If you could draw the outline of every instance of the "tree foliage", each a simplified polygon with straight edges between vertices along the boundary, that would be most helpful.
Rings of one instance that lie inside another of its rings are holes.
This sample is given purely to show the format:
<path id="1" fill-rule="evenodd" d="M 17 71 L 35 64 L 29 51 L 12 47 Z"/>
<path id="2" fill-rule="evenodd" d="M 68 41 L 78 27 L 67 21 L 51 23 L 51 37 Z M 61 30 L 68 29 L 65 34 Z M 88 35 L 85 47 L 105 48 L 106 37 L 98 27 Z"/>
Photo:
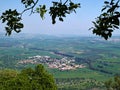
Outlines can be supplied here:
<path id="1" fill-rule="evenodd" d="M 57 17 L 58 19 L 58 20 L 63 22 L 67 14 L 71 14 L 72 12 L 76 12 L 75 10 L 80 7 L 80 3 L 75 3 L 71 0 L 59 0 L 55 2 L 51 2 L 54 4 L 52 6 L 48 7 L 44 4 L 45 5 L 41 5 L 37 6 L 37 3 L 41 1 L 39 0 L 21 0 L 21 2 L 25 7 L 25 9 L 20 13 L 17 12 L 17 10 L 12 10 L 10 9 L 5 11 L 0 18 L 4 24 L 5 22 L 7 26 L 5 27 L 6 31 L 6 35 L 11 35 L 12 31 L 19 32 L 20 32 L 23 27 L 23 23 L 19 22 L 22 20 L 22 14 L 27 11 L 30 10 L 31 10 L 31 13 L 29 14 L 38 13 L 39 13 L 41 18 L 44 19 L 44 15 L 47 11 L 48 12 L 52 19 L 52 24 L 55 24 L 56 22 Z M 93 21 L 94 27 L 90 28 L 93 32 L 93 34 L 99 35 L 107 40 L 108 38 L 112 36 L 112 32 L 117 29 L 119 29 L 120 23 L 120 12 L 118 11 L 120 6 L 119 4 L 120 0 L 108 0 L 110 1 L 105 1 L 104 4 L 105 4 L 102 10 L 100 11 L 102 11 L 101 15 L 97 17 L 95 21 Z"/>
<path id="2" fill-rule="evenodd" d="M 57 87 L 53 78 L 52 75 L 49 74 L 44 68 L 41 64 L 39 65 L 38 65 L 34 68 L 36 69 L 28 68 L 27 68 L 23 70 L 19 73 L 16 72 L 12 70 L 9 70 L 9 72 L 5 70 L 0 71 L 0 89 L 3 90 L 57 90 Z"/>
<path id="3" fill-rule="evenodd" d="M 21 18 L 19 15 L 20 15 L 16 10 L 12 10 L 11 9 L 7 10 L 3 13 L 1 17 L 2 21 L 2 23 L 5 23 L 5 21 L 7 26 L 5 28 L 7 33 L 5 34 L 7 35 L 11 35 L 12 30 L 13 30 L 18 33 L 19 32 L 21 31 L 21 28 L 23 28 L 23 24 L 20 22 Z"/>
<path id="4" fill-rule="evenodd" d="M 119 4 L 120 0 L 111 0 L 110 2 L 106 1 L 103 3 L 105 4 L 102 10 L 101 9 L 102 13 L 98 18 L 97 16 L 96 21 L 93 22 L 94 26 L 93 28 L 92 26 L 93 34 L 94 34 L 104 37 L 106 40 L 110 37 L 112 36 L 112 32 L 117 29 L 119 29 L 120 23 L 120 19 L 119 21 L 120 16 L 120 12 L 118 10 L 120 6 Z"/>
<path id="5" fill-rule="evenodd" d="M 111 79 L 105 82 L 105 87 L 106 85 L 107 90 L 120 90 L 120 76 L 115 76 L 113 80 Z"/>

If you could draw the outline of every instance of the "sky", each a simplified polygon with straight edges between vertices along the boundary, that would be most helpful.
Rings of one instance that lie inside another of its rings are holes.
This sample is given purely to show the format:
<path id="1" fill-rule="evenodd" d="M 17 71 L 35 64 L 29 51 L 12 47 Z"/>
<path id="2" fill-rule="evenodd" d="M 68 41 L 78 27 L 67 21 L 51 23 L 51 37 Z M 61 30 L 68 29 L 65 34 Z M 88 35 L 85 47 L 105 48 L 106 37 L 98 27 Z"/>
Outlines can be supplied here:
<path id="1" fill-rule="evenodd" d="M 28 11 L 24 13 L 22 18 L 23 18 L 22 22 L 24 23 L 24 28 L 23 28 L 21 33 L 34 33 L 54 35 L 84 35 L 91 36 L 93 35 L 91 30 L 88 29 L 93 26 L 92 21 L 94 21 L 96 17 L 100 15 L 101 11 L 101 7 L 102 8 L 104 4 L 104 0 L 71 0 L 75 2 L 80 2 L 81 6 L 81 8 L 76 9 L 77 13 L 74 13 L 74 12 L 66 17 L 65 19 L 64 17 L 64 22 L 57 21 L 55 25 L 52 24 L 51 18 L 48 13 L 47 15 L 46 13 L 45 18 L 44 20 L 41 19 L 39 14 L 33 14 L 30 16 L 29 17 L 30 12 Z M 5 10 L 10 8 L 12 9 L 16 9 L 21 12 L 24 10 L 24 6 L 19 2 L 22 0 L 1 0 L 0 7 L 0 15 Z M 54 0 L 39 0 L 41 1 L 37 4 L 39 5 L 41 4 L 52 5 L 51 1 L 56 1 Z M 4 30 L 5 25 L 0 20 L 0 32 L 5 32 L 5 28 Z M 118 31 L 114 34 L 120 33 L 120 31 Z M 62 0 L 64 1 L 66 0 Z"/>

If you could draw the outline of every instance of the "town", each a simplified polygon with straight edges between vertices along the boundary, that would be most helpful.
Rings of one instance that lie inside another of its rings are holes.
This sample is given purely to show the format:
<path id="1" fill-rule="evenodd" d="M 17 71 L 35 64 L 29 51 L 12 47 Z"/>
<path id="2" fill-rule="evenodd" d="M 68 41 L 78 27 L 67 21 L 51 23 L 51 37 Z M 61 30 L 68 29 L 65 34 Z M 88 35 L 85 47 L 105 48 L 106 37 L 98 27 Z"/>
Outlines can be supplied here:
<path id="1" fill-rule="evenodd" d="M 54 69 L 54 68 L 58 69 L 62 71 L 67 70 L 74 70 L 78 68 L 85 68 L 86 66 L 82 64 L 80 64 L 80 65 L 75 63 L 75 59 L 70 58 L 66 57 L 64 57 L 60 59 L 56 58 L 52 58 L 49 56 L 45 56 L 35 55 L 37 56 L 29 57 L 27 58 L 29 59 L 19 61 L 17 64 L 46 64 L 49 68 Z"/>

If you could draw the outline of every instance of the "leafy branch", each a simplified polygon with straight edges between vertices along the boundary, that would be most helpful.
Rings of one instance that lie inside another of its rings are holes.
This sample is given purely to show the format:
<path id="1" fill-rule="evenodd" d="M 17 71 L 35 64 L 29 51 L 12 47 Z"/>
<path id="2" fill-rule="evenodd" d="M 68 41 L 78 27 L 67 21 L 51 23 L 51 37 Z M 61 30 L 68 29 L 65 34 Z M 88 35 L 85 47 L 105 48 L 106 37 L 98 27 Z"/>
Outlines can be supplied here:
<path id="1" fill-rule="evenodd" d="M 21 16 L 23 13 L 26 12 L 26 11 L 31 10 L 31 14 L 30 15 L 33 13 L 34 13 L 34 8 L 37 4 L 39 0 L 38 0 L 35 2 L 33 0 L 27 0 L 27 1 L 26 0 L 21 0 L 22 3 L 24 4 L 26 9 L 22 11 Z M 31 7 L 28 8 L 28 6 L 31 6 Z M 31 4 L 33 4 L 32 7 Z M 28 1 L 30 1 L 28 2 Z"/>
<path id="2" fill-rule="evenodd" d="M 93 21 L 94 27 L 90 28 L 93 30 L 93 34 L 99 35 L 100 36 L 107 40 L 108 38 L 112 36 L 112 32 L 117 29 L 119 29 L 120 23 L 120 18 L 119 20 L 120 16 L 120 11 L 119 13 L 118 9 L 120 6 L 119 4 L 120 0 L 117 0 L 115 3 L 115 0 L 111 0 L 110 2 L 106 1 L 104 3 L 105 5 L 101 11 L 103 12 L 100 16 L 96 18 L 96 21 Z"/>
<path id="3" fill-rule="evenodd" d="M 15 10 L 14 10 L 8 9 L 10 10 L 6 10 L 3 14 L 2 12 L 2 16 L 0 18 L 2 21 L 2 23 L 5 23 L 5 21 L 7 26 L 5 27 L 6 33 L 6 35 L 11 35 L 11 34 L 13 30 L 18 33 L 22 30 L 20 29 L 24 27 L 24 25 L 20 22 L 21 20 L 21 18 L 19 13 Z"/>
<path id="4" fill-rule="evenodd" d="M 70 13 L 75 12 L 76 14 L 76 9 L 79 8 L 80 8 L 80 3 L 75 3 L 71 1 L 73 0 L 65 0 L 63 3 L 63 0 L 58 0 L 58 2 L 52 2 L 53 5 L 47 8 L 46 5 L 40 5 L 37 7 L 36 7 L 39 1 L 40 0 L 21 0 L 21 2 L 24 6 L 25 4 L 25 9 L 20 13 L 17 12 L 17 10 L 13 10 L 9 9 L 2 13 L 2 17 L 1 15 L 0 20 L 2 20 L 2 23 L 6 23 L 7 26 L 5 27 L 6 33 L 6 35 L 11 35 L 12 31 L 19 32 L 20 32 L 23 27 L 24 27 L 23 23 L 19 22 L 22 20 L 22 15 L 27 11 L 31 11 L 30 15 L 34 13 L 38 13 L 43 20 L 44 18 L 44 16 L 47 11 L 49 11 L 49 15 L 51 16 L 52 20 L 52 24 L 55 24 L 56 22 L 57 17 L 58 19 L 58 20 L 63 22 L 67 14 L 72 14 Z M 105 1 L 104 4 L 105 4 L 101 11 L 102 13 L 101 15 L 97 17 L 95 21 L 93 21 L 93 23 L 94 27 L 90 28 L 93 32 L 93 34 L 99 35 L 100 36 L 107 40 L 109 38 L 112 36 L 113 31 L 120 28 L 120 12 L 118 10 L 120 7 L 119 3 L 120 1 L 120 0 L 112 0 L 108 1 Z"/>
<path id="5" fill-rule="evenodd" d="M 64 3 L 58 2 L 53 2 L 52 1 L 53 5 L 54 6 L 50 7 L 50 12 L 49 13 L 52 18 L 52 23 L 55 24 L 56 22 L 56 17 L 58 17 L 60 21 L 64 21 L 63 18 L 64 17 L 66 17 L 66 14 L 71 14 L 73 10 L 75 13 L 76 11 L 75 10 L 80 7 L 80 3 L 76 4 L 70 1 L 69 4 L 67 4 L 68 0 Z"/>
<path id="6" fill-rule="evenodd" d="M 31 11 L 30 15 L 34 13 L 39 13 L 41 18 L 44 19 L 44 15 L 48 10 L 46 9 L 46 5 L 38 5 L 40 6 L 35 9 L 37 10 L 34 10 L 34 9 L 38 3 L 39 1 L 40 0 L 33 1 L 35 0 L 21 0 L 21 2 L 24 6 L 25 4 L 25 9 L 20 13 L 17 12 L 17 10 L 12 10 L 10 9 L 5 11 L 0 18 L 1 21 L 2 19 L 2 23 L 6 23 L 7 26 L 5 27 L 6 33 L 6 35 L 11 35 L 12 31 L 18 32 L 17 33 L 21 31 L 21 30 L 24 26 L 23 23 L 19 22 L 23 19 L 22 18 L 23 13 L 27 12 L 25 11 L 30 11 L 31 9 Z M 63 3 L 62 0 L 58 1 L 60 2 L 52 2 L 53 4 L 53 6 L 49 7 L 49 11 L 50 9 L 49 13 L 52 18 L 52 22 L 54 25 L 56 21 L 55 20 L 57 16 L 61 22 L 62 20 L 63 22 L 63 17 L 67 16 L 66 15 L 66 14 L 70 14 L 73 10 L 75 13 L 75 8 L 76 10 L 79 6 L 80 8 L 80 4 L 75 4 L 71 2 L 73 1 L 69 0 L 66 0 L 64 4 L 61 3 Z M 69 2 L 69 5 L 66 4 Z"/>

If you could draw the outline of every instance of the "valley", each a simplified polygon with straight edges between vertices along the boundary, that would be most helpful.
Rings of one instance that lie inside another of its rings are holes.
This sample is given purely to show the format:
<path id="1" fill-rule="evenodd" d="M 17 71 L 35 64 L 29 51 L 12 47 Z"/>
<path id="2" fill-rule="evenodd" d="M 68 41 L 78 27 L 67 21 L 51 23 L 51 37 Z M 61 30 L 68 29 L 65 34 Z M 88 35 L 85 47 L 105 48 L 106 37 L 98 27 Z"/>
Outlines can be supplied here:
<path id="1" fill-rule="evenodd" d="M 23 34 L 21 35 L 8 37 L 0 35 L 0 69 L 2 69 L 6 68 L 20 70 L 27 67 L 33 67 L 41 62 L 49 72 L 53 75 L 60 90 L 85 90 L 93 88 L 98 88 L 98 90 L 104 90 L 104 81 L 109 80 L 107 79 L 113 78 L 114 75 L 120 75 L 120 37 L 117 36 L 112 38 L 107 41 L 97 37 L 90 37 L 70 36 L 63 37 L 61 36 L 39 35 L 29 35 Z"/>

